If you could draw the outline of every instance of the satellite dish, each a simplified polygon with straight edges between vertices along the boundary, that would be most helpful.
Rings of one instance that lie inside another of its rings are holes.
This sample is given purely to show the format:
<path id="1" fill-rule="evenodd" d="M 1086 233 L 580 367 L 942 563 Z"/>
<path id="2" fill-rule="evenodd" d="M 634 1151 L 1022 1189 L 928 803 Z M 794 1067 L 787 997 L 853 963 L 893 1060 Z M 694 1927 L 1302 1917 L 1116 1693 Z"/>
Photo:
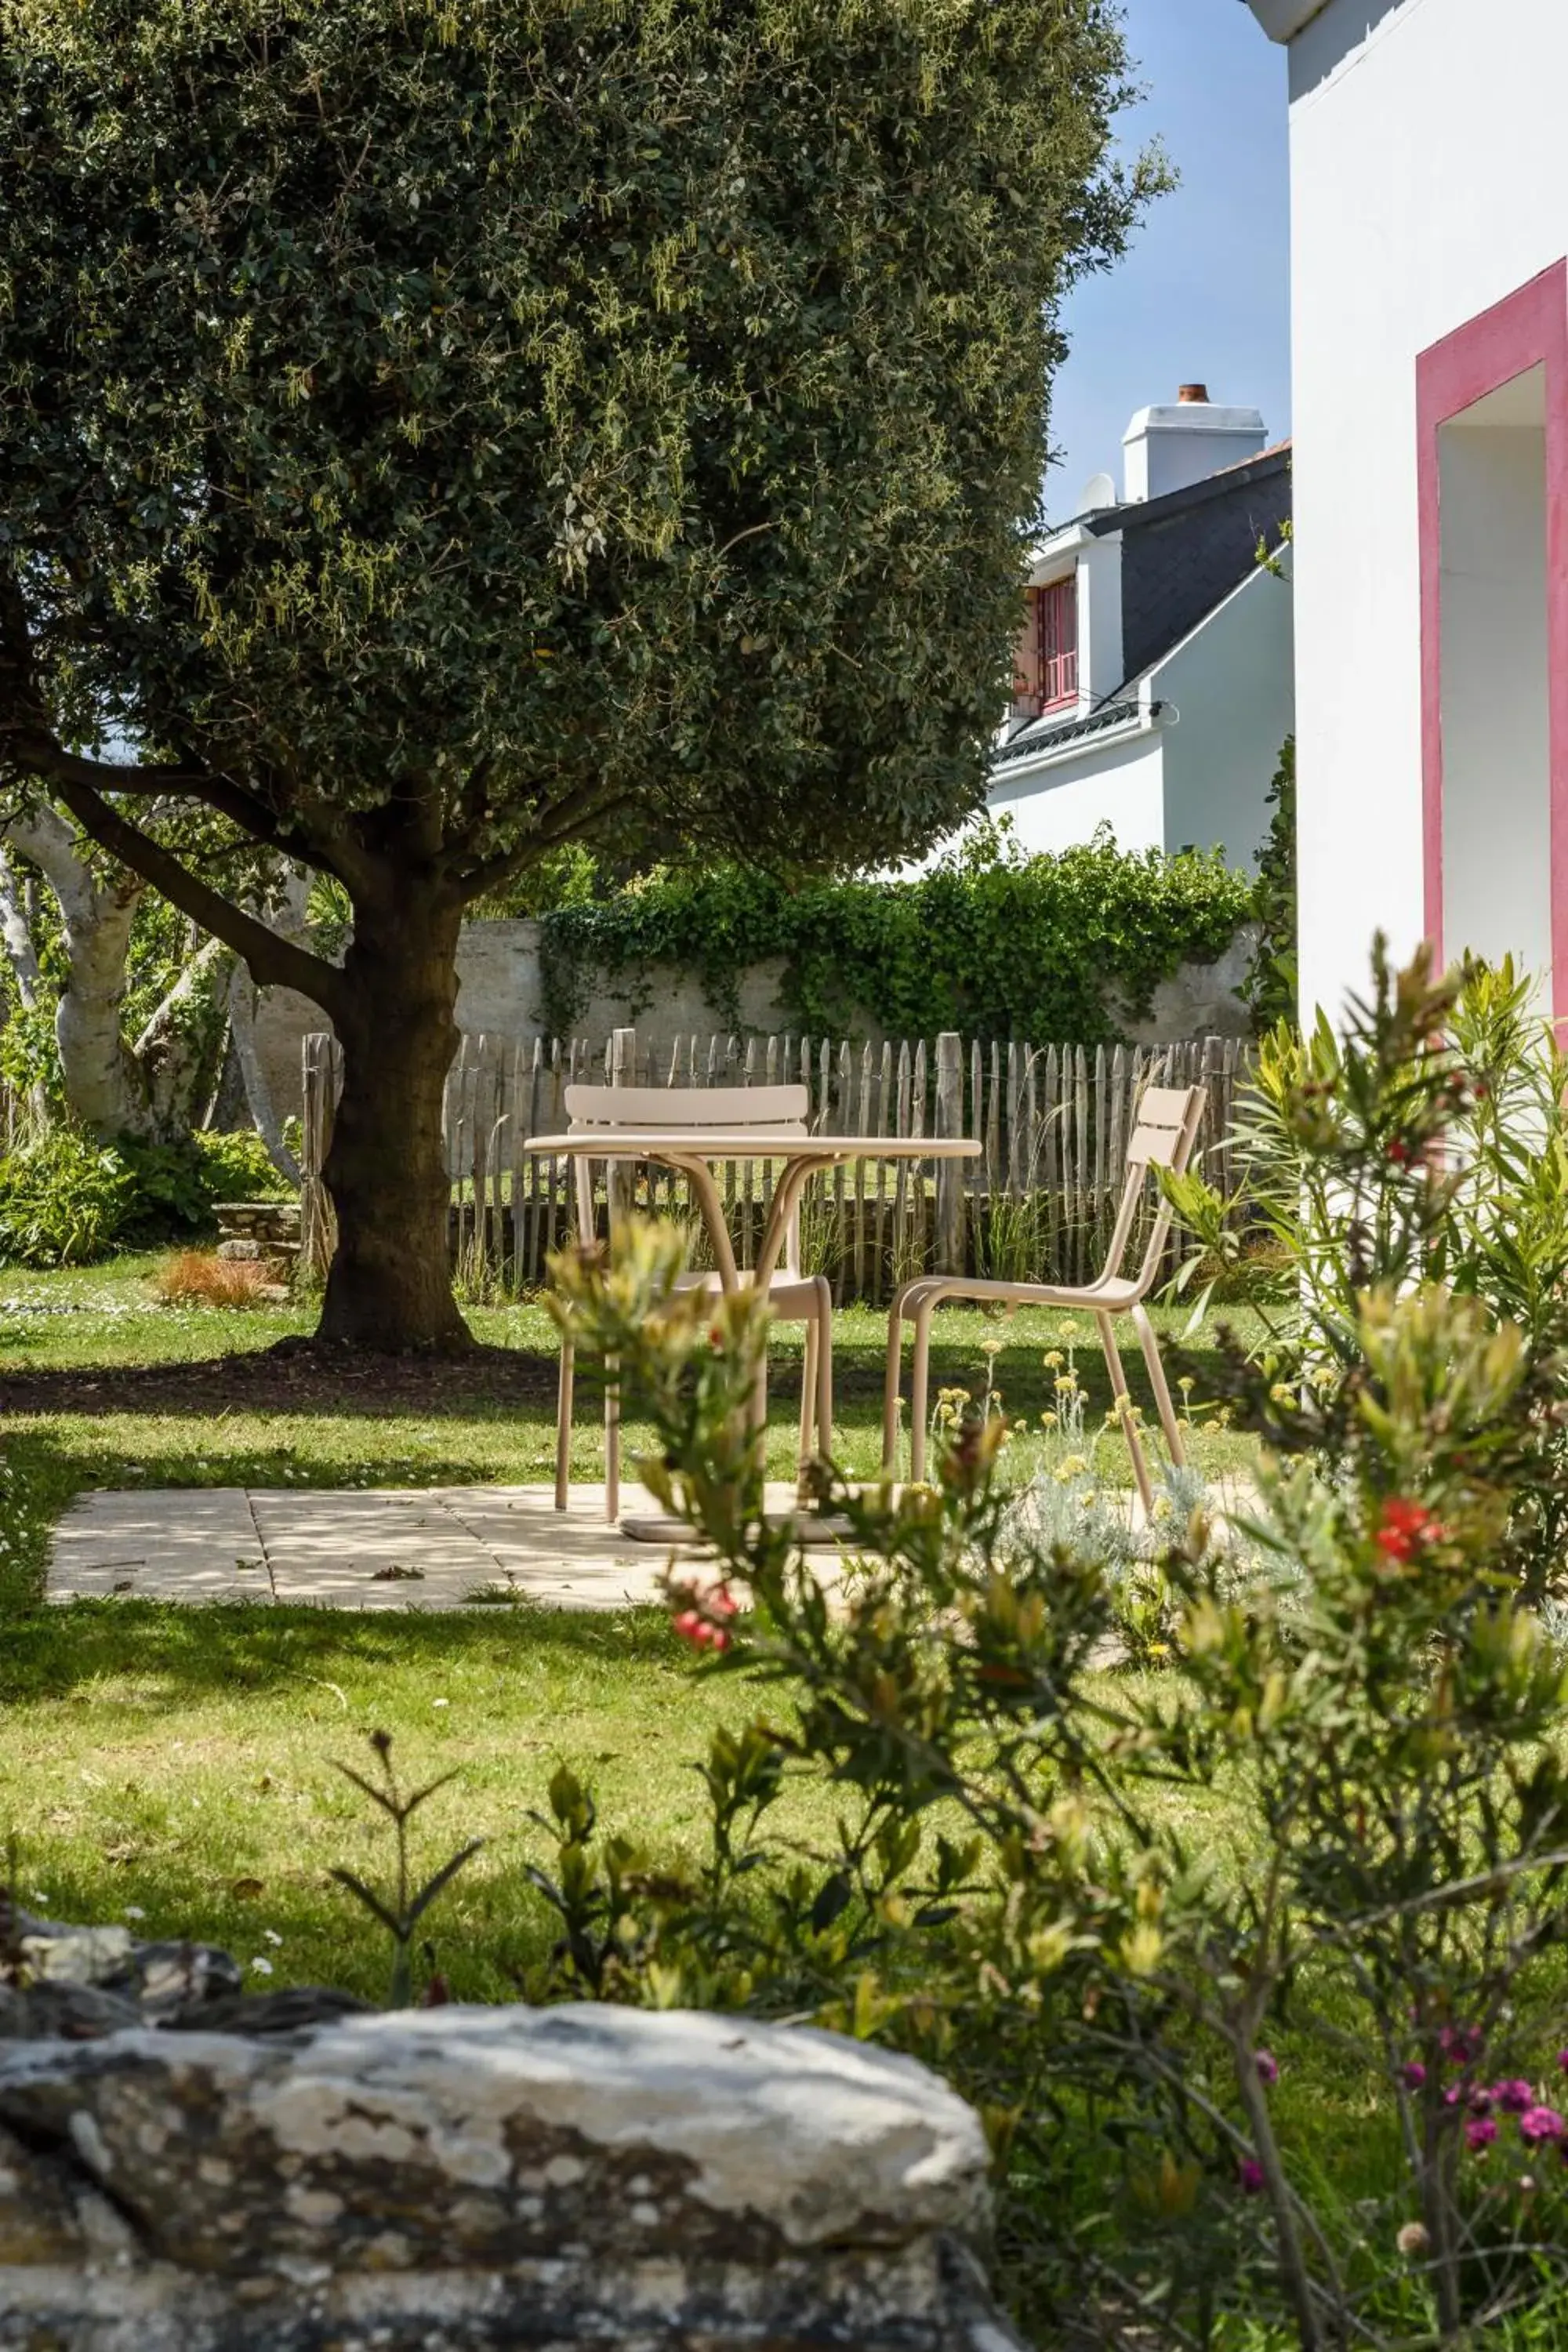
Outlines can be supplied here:
<path id="1" fill-rule="evenodd" d="M 1079 512 L 1086 513 L 1114 506 L 1118 503 L 1115 480 L 1109 473 L 1101 472 L 1092 477 L 1085 486 L 1079 502 Z"/>

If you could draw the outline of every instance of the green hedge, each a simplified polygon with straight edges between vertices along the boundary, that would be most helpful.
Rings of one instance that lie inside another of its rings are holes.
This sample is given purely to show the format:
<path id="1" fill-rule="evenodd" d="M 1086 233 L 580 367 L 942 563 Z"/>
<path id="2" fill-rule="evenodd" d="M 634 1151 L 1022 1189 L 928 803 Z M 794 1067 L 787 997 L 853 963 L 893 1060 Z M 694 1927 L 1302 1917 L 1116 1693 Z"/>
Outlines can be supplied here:
<path id="1" fill-rule="evenodd" d="M 695 974 L 721 1016 L 739 1026 L 738 980 L 747 965 L 775 956 L 785 960 L 783 1003 L 806 1031 L 844 1034 L 867 1017 L 891 1035 L 929 1036 L 942 1031 L 1089 1045 L 1119 1038 L 1118 997 L 1131 1018 L 1146 1012 L 1155 985 L 1186 961 L 1213 961 L 1253 913 L 1253 885 L 1214 855 L 1121 854 L 1107 835 L 1058 856 L 1023 856 L 990 828 L 963 852 L 918 878 L 806 883 L 796 887 L 760 871 L 721 865 L 700 874 L 663 874 L 608 901 L 563 907 L 541 918 L 545 1021 L 557 1035 L 574 1028 L 598 973 L 629 995 L 636 1013 L 652 1001 L 654 966 L 677 964 Z"/>

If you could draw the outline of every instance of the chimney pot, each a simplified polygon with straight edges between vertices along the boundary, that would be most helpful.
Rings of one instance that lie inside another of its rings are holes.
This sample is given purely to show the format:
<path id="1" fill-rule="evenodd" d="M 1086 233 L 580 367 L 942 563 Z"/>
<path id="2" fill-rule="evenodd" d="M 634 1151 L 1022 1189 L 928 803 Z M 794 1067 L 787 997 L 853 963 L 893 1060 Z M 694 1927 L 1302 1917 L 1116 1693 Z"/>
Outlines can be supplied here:
<path id="1" fill-rule="evenodd" d="M 1206 384 L 1199 383 L 1183 383 L 1179 388 L 1178 399 L 1181 404 L 1208 404 L 1209 397 Z"/>

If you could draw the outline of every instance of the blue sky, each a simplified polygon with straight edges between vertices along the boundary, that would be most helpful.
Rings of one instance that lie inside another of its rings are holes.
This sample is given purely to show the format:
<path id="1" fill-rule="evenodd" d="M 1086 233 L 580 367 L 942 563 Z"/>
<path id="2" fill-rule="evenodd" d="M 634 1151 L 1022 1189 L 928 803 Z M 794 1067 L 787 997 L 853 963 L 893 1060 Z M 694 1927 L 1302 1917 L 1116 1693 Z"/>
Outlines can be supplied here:
<path id="1" fill-rule="evenodd" d="M 1123 140 L 1135 148 L 1157 134 L 1182 176 L 1178 189 L 1153 207 L 1126 258 L 1110 273 L 1087 280 L 1071 298 L 1063 319 L 1073 350 L 1052 394 L 1051 440 L 1062 457 L 1047 478 L 1046 507 L 1054 521 L 1072 514 L 1084 482 L 1102 469 L 1121 479 L 1121 434 L 1137 407 L 1174 398 L 1181 382 L 1204 381 L 1215 400 L 1260 407 L 1272 441 L 1289 431 L 1288 184 L 1284 50 L 1268 40 L 1239 0 L 1124 0 L 1129 42 L 1147 96 L 1121 120 Z"/>

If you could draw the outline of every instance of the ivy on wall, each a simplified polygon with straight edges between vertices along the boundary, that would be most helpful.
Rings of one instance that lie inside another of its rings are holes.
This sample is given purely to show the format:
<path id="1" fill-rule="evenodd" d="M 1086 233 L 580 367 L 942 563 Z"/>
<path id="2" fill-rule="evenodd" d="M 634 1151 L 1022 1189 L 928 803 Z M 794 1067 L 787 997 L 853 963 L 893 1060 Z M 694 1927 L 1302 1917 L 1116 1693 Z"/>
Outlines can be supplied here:
<path id="1" fill-rule="evenodd" d="M 541 957 L 546 1024 L 557 1035 L 570 1033 L 598 977 L 629 998 L 634 1017 L 652 1001 L 655 967 L 679 965 L 698 980 L 721 1016 L 739 1027 L 739 979 L 748 965 L 776 957 L 785 963 L 780 1000 L 806 1032 L 847 1034 L 868 1020 L 890 1035 L 930 1036 L 942 1030 L 1091 1045 L 1118 1039 L 1125 1024 L 1147 1012 L 1155 985 L 1185 961 L 1212 962 L 1253 912 L 1253 885 L 1214 855 L 1119 852 L 1108 833 L 1058 856 L 1026 856 L 994 825 L 918 878 L 789 883 L 757 869 L 721 865 L 701 872 L 658 875 L 607 901 L 563 907 L 542 917 Z"/>

